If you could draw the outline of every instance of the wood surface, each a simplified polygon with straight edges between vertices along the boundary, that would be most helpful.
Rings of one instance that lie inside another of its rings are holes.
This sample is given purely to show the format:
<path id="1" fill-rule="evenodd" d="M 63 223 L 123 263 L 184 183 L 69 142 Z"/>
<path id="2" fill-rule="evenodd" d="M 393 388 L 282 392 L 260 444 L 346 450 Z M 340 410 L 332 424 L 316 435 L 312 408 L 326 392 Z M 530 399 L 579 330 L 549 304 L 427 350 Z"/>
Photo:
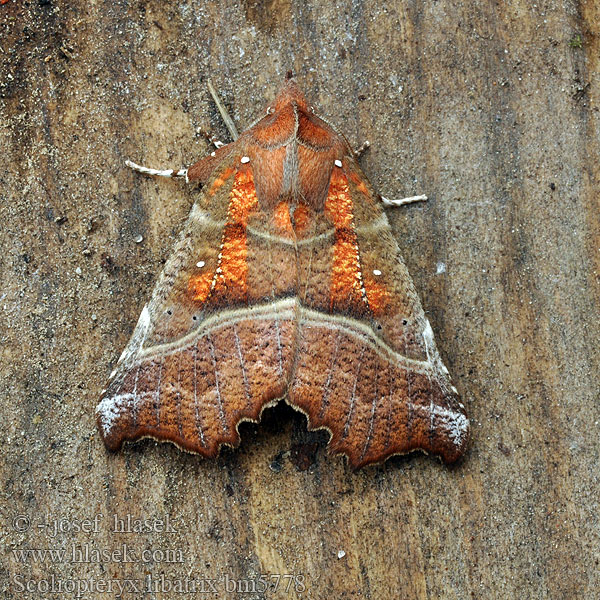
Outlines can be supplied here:
<path id="1" fill-rule="evenodd" d="M 302 598 L 331 599 L 600 598 L 599 445 L 600 229 L 599 178 L 600 10 L 595 2 L 524 1 L 334 2 L 272 0 L 243 2 L 107 2 L 11 0 L 0 6 L 0 239 L 0 444 L 0 590 L 4 598 L 74 597 L 70 586 L 97 586 L 85 598 L 127 597 Z M 283 405 L 266 411 L 261 425 L 242 425 L 242 446 L 209 461 L 148 440 L 108 454 L 96 430 L 93 410 L 197 194 L 180 182 L 146 179 L 123 166 L 126 159 L 157 167 L 187 166 L 211 150 L 198 128 L 228 136 L 206 87 L 210 77 L 240 130 L 252 123 L 278 89 L 291 68 L 314 105 L 357 148 L 366 138 L 373 144 L 361 163 L 374 186 L 388 198 L 427 193 L 429 202 L 389 211 L 392 226 L 434 331 L 439 349 L 467 406 L 472 426 L 471 447 L 459 464 L 451 468 L 419 453 L 356 472 L 325 452 L 326 433 L 307 433 L 305 417 Z M 114 518 L 149 519 L 145 532 L 113 532 Z M 65 556 L 23 555 L 31 549 L 65 549 Z M 179 594 L 174 587 L 193 580 L 198 593 Z M 134 593 L 133 583 L 145 590 L 150 575 L 153 593 Z"/>

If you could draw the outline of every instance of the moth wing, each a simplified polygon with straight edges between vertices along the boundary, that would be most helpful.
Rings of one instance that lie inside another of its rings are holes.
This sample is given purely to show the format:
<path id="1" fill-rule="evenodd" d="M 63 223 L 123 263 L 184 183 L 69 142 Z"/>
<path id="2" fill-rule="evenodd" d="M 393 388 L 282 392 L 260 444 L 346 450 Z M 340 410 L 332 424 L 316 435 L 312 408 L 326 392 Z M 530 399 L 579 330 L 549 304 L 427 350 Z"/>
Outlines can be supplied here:
<path id="1" fill-rule="evenodd" d="M 257 420 L 266 404 L 284 395 L 291 367 L 294 312 L 290 303 L 280 302 L 275 309 L 260 301 L 271 298 L 296 279 L 292 268 L 274 268 L 265 272 L 264 263 L 270 259 L 268 237 L 260 233 L 270 226 L 271 217 L 258 209 L 251 167 L 241 163 L 238 153 L 233 152 L 215 166 L 190 214 L 172 254 L 158 280 L 149 303 L 144 307 L 135 330 L 112 375 L 97 408 L 98 427 L 108 449 L 118 449 L 123 442 L 149 437 L 172 442 L 184 449 L 214 457 L 222 444 L 235 445 L 239 443 L 238 424 L 244 420 Z"/>
<path id="2" fill-rule="evenodd" d="M 441 456 L 445 462 L 453 462 L 464 452 L 470 428 L 464 409 L 436 348 L 431 327 L 425 315 L 378 197 L 352 158 L 346 157 L 341 168 L 333 168 L 324 214 L 320 220 L 318 235 L 309 236 L 300 246 L 299 259 L 300 280 L 306 283 L 299 293 L 304 306 L 299 325 L 299 348 L 288 400 L 307 415 L 311 429 L 324 428 L 331 433 L 330 450 L 347 455 L 353 467 L 380 462 L 395 454 L 403 454 L 418 449 Z M 325 234 L 327 217 L 330 224 Z"/>

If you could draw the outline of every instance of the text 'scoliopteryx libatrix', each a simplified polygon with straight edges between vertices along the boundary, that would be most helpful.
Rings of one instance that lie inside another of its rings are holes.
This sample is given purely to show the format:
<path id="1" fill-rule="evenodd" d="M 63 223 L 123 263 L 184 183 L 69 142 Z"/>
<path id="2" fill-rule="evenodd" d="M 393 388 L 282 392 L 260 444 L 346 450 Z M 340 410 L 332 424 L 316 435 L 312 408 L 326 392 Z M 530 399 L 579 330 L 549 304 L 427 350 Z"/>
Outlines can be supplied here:
<path id="1" fill-rule="evenodd" d="M 187 169 L 168 173 L 203 185 L 173 252 L 104 391 L 97 412 L 98 426 L 108 449 L 117 450 L 123 442 L 148 437 L 172 442 L 184 449 L 214 458 L 222 444 L 237 446 L 239 422 L 259 420 L 263 409 L 283 398 L 307 416 L 309 429 L 325 428 L 330 434 L 330 450 L 345 454 L 354 468 L 418 449 L 441 456 L 449 464 L 465 451 L 470 424 L 436 348 L 433 334 L 386 218 L 381 200 L 360 169 L 347 141 L 314 113 L 291 77 L 260 120 L 234 140 Z"/>

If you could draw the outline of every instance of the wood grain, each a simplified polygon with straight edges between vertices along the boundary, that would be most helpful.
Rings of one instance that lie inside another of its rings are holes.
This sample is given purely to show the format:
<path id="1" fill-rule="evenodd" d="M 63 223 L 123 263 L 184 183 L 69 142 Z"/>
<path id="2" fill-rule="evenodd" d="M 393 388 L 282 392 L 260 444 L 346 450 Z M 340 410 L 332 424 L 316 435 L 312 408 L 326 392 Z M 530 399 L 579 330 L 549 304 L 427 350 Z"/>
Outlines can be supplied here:
<path id="1" fill-rule="evenodd" d="M 506 1 L 502 3 L 449 2 L 155 2 L 110 3 L 10 2 L 0 6 L 1 223 L 0 290 L 1 543 L 0 585 L 5 598 L 24 597 L 26 581 L 43 598 L 45 582 L 116 580 L 166 581 L 214 579 L 222 598 L 231 579 L 258 583 L 250 598 L 600 598 L 598 491 L 600 238 L 599 175 L 599 9 L 592 3 Z M 94 410 L 101 388 L 131 332 L 196 193 L 177 182 L 144 180 L 123 167 L 125 158 L 148 165 L 179 168 L 206 154 L 207 146 L 197 127 L 227 136 L 206 88 L 210 76 L 241 130 L 275 93 L 289 67 L 322 114 L 357 147 L 367 138 L 373 146 L 361 162 L 372 183 L 387 197 L 427 193 L 430 201 L 389 212 L 393 228 L 435 333 L 437 344 L 472 417 L 472 449 L 451 469 L 426 456 L 399 458 L 355 474 L 325 453 L 326 434 L 306 432 L 305 418 L 283 406 L 266 411 L 261 425 L 242 425 L 242 447 L 211 462 L 147 440 L 116 455 L 107 454 L 94 426 Z M 302 574 L 305 591 L 260 591 L 259 574 Z M 118 551 L 125 543 L 136 559 L 72 562 L 71 547 Z M 150 532 L 112 532 L 114 516 L 151 519 Z M 21 550 L 66 548 L 63 558 L 19 556 Z M 82 521 L 99 515 L 97 532 L 82 532 Z M 62 529 L 54 536 L 53 520 L 63 518 Z M 116 597 L 95 590 L 88 598 Z"/>

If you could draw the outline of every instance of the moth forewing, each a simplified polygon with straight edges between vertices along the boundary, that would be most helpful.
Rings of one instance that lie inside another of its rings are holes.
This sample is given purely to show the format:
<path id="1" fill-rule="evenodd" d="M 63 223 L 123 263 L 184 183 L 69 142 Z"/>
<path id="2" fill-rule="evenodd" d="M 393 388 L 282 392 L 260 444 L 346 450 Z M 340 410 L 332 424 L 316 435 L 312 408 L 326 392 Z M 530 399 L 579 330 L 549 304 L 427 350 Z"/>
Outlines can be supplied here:
<path id="1" fill-rule="evenodd" d="M 263 409 L 282 398 L 307 416 L 309 429 L 325 428 L 330 434 L 330 450 L 346 455 L 353 468 L 384 461 L 389 456 L 420 450 L 439 455 L 447 463 L 460 458 L 466 447 L 470 423 L 437 350 L 432 331 L 389 226 L 381 201 L 356 163 L 355 156 L 344 138 L 313 113 L 293 79 L 289 79 L 263 116 L 234 142 L 223 146 L 186 170 L 153 172 L 157 175 L 180 176 L 202 184 L 202 190 L 172 255 L 98 406 L 98 427 L 108 448 L 147 436 L 170 442 L 207 457 L 214 457 L 222 444 L 237 446 L 240 440 L 238 426 L 244 420 L 258 421 Z"/>

